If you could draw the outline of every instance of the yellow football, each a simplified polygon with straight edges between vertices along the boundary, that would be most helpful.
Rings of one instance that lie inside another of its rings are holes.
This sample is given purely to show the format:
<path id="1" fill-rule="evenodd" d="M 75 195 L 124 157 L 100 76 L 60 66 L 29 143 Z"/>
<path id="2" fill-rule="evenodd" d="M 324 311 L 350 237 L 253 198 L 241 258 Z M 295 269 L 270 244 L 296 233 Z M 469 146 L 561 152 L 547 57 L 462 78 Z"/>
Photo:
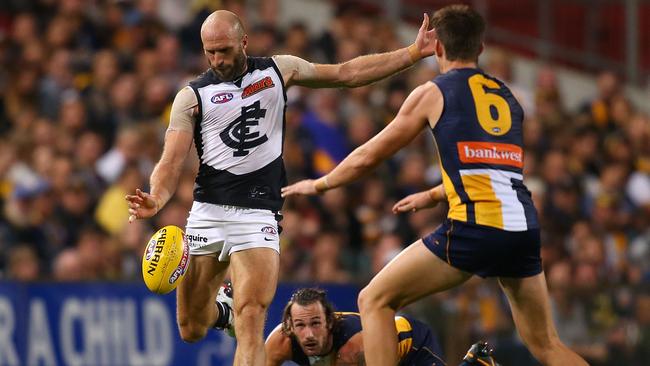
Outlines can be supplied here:
<path id="1" fill-rule="evenodd" d="M 183 278 L 189 265 L 189 248 L 186 242 L 183 230 L 176 226 L 170 225 L 162 228 L 153 235 L 147 245 L 142 260 L 142 272 L 144 281 L 148 289 L 154 293 L 165 294 L 173 291 Z"/>

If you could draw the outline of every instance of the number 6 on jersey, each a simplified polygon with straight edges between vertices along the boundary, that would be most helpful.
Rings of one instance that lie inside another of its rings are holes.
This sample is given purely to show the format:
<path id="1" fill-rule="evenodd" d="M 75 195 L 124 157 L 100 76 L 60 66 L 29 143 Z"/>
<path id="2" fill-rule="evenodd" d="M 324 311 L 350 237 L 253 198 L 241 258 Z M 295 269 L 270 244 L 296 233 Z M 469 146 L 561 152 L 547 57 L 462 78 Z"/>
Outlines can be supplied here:
<path id="1" fill-rule="evenodd" d="M 468 81 L 475 103 L 477 118 L 482 128 L 491 135 L 500 136 L 505 134 L 511 129 L 512 121 L 510 107 L 505 99 L 497 94 L 486 92 L 485 87 L 492 89 L 499 89 L 500 85 L 494 81 L 486 78 L 481 74 L 476 74 L 468 79 Z M 493 116 L 496 111 L 496 118 Z"/>

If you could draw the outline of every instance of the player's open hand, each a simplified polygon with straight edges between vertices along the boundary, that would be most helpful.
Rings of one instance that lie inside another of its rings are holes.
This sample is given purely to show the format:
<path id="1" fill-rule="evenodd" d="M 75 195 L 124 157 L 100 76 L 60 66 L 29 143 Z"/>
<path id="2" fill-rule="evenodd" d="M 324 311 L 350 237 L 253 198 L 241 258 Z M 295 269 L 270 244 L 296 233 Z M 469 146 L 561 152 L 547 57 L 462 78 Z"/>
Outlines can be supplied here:
<path id="1" fill-rule="evenodd" d="M 315 185 L 315 181 L 312 179 L 306 179 L 308 180 L 303 180 L 288 186 L 281 188 L 281 196 L 286 197 L 294 195 L 315 195 L 319 193 L 316 189 Z"/>
<path id="2" fill-rule="evenodd" d="M 420 209 L 429 208 L 435 207 L 439 201 L 434 200 L 429 192 L 430 191 L 423 191 L 408 196 L 399 201 L 393 206 L 392 210 L 394 214 L 411 211 L 414 212 Z"/>
<path id="3" fill-rule="evenodd" d="M 420 56 L 423 58 L 433 55 L 435 51 L 435 44 L 436 34 L 435 29 L 429 30 L 429 16 L 425 13 L 423 16 L 424 19 L 416 37 L 415 44 L 420 52 Z"/>
<path id="4" fill-rule="evenodd" d="M 137 219 L 142 219 L 149 218 L 153 216 L 158 212 L 159 208 L 158 202 L 155 197 L 148 193 L 144 192 L 139 189 L 136 189 L 135 195 L 128 195 L 124 198 L 127 200 L 129 208 L 129 222 L 133 222 Z"/>

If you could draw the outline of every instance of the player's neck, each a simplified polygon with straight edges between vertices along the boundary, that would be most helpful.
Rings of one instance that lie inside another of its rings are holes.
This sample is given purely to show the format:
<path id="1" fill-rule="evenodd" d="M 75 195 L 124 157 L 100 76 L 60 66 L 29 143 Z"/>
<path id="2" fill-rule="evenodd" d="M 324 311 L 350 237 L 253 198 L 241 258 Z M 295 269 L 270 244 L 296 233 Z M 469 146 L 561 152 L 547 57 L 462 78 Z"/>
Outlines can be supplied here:
<path id="1" fill-rule="evenodd" d="M 455 69 L 472 68 L 478 68 L 477 62 L 473 61 L 466 61 L 456 60 L 454 61 L 447 61 L 443 63 L 440 64 L 440 69 L 441 73 L 445 73 Z"/>
<path id="2" fill-rule="evenodd" d="M 241 71 L 240 76 L 245 74 L 248 70 L 248 56 L 245 57 L 245 61 L 244 63 L 242 73 Z"/>
<path id="3" fill-rule="evenodd" d="M 235 78 L 232 80 L 236 80 L 240 78 L 247 73 L 248 69 L 248 56 L 246 56 L 245 59 L 244 63 L 242 68 Z"/>

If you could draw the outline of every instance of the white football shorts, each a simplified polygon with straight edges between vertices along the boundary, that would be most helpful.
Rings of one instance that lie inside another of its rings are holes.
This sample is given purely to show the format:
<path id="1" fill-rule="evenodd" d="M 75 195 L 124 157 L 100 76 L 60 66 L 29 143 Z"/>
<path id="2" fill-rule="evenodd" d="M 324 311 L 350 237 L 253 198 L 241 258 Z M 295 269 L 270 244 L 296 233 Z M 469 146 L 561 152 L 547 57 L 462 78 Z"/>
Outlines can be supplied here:
<path id="1" fill-rule="evenodd" d="M 229 260 L 230 255 L 235 252 L 255 248 L 270 248 L 280 253 L 278 223 L 273 212 L 269 210 L 247 208 L 235 206 L 219 205 L 195 201 L 190 211 L 185 232 L 191 255 L 213 255 L 218 256 L 219 261 L 225 262 Z"/>

